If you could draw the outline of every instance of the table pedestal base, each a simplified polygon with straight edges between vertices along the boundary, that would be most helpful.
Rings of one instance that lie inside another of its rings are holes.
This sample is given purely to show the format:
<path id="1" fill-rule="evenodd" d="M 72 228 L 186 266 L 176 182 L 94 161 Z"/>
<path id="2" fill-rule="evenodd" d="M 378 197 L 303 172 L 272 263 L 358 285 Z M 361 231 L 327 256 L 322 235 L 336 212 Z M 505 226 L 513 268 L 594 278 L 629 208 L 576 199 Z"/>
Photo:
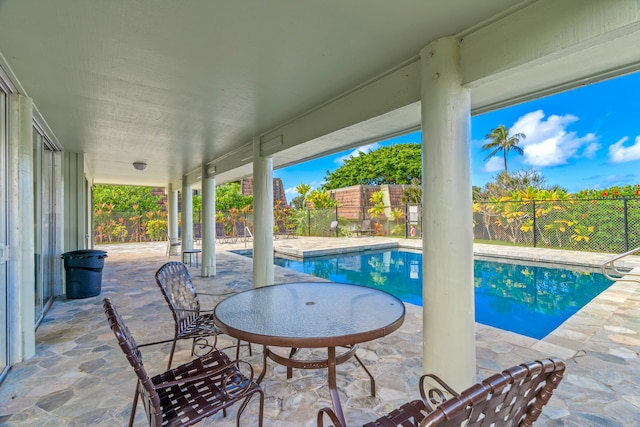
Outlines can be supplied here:
<path id="1" fill-rule="evenodd" d="M 293 359 L 300 349 L 292 348 L 288 357 L 276 353 L 265 346 L 263 352 L 263 369 L 256 383 L 260 383 L 266 374 L 268 358 L 281 365 L 287 367 L 287 378 L 291 380 L 293 368 L 302 369 L 328 369 L 328 380 L 331 397 L 335 412 L 342 424 L 346 425 L 337 389 L 336 376 L 336 366 L 354 357 L 370 378 L 370 386 L 371 396 L 375 397 L 375 380 L 373 376 L 356 353 L 357 347 L 356 345 L 341 347 L 347 350 L 343 353 L 336 355 L 336 347 L 327 347 L 327 359 L 311 359 L 307 360 Z"/>

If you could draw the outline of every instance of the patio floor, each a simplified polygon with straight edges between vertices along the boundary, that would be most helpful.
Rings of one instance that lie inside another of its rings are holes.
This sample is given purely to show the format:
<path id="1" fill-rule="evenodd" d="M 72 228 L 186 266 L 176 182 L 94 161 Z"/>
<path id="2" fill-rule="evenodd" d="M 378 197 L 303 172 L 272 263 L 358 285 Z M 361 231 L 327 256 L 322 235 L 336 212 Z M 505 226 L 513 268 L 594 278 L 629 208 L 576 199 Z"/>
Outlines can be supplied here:
<path id="1" fill-rule="evenodd" d="M 107 324 L 102 307 L 102 298 L 111 297 L 139 343 L 169 337 L 173 330 L 172 317 L 154 280 L 154 273 L 166 260 L 164 243 L 100 246 L 109 252 L 103 272 L 102 294 L 97 297 L 75 300 L 57 299 L 37 332 L 36 356 L 14 366 L 0 388 L 0 425 L 19 426 L 76 426 L 87 425 L 120 426 L 127 424 L 135 383 L 135 377 Z M 477 371 L 480 378 L 524 361 L 551 356 L 562 357 L 567 363 L 566 376 L 537 424 L 545 426 L 640 426 L 640 283 L 619 281 L 544 339 L 538 340 L 477 324 Z M 418 397 L 417 382 L 422 372 L 421 341 L 422 309 L 408 304 L 404 326 L 387 337 L 361 345 L 358 352 L 377 380 L 377 396 L 369 397 L 365 372 L 350 360 L 338 367 L 338 385 L 346 418 L 350 426 L 360 425 L 395 407 L 401 402 Z M 287 381 L 285 369 L 272 363 L 262 385 L 265 392 L 265 425 L 280 427 L 314 426 L 317 409 L 331 405 L 324 370 L 295 370 L 293 379 Z M 251 288 L 251 259 L 227 251 L 245 247 L 244 242 L 217 245 L 217 277 L 199 278 L 199 269 L 190 268 L 196 287 L 204 293 L 224 289 L 242 290 Z M 557 263 L 598 265 L 607 255 L 559 251 L 477 245 L 474 251 L 490 256 L 545 260 Z M 300 254 L 314 250 L 344 251 L 345 247 L 370 247 L 381 244 L 396 246 L 397 240 L 377 238 L 298 238 L 275 240 L 277 251 Z M 144 363 L 152 375 L 166 368 L 168 347 L 143 348 Z M 320 280 L 276 266 L 276 282 Z M 234 426 L 235 407 L 224 420 L 221 414 L 204 421 L 199 425 Z M 256 426 L 257 405 L 254 401 L 242 419 L 242 426 Z M 255 345 L 253 356 L 244 353 L 242 357 L 261 370 L 261 349 Z M 189 359 L 188 345 L 183 345 L 177 355 L 178 361 Z M 136 425 L 145 425 L 144 411 L 139 404 Z M 216 298 L 202 296 L 204 307 L 216 304 Z M 419 247 L 420 241 L 406 242 L 402 243 Z"/>

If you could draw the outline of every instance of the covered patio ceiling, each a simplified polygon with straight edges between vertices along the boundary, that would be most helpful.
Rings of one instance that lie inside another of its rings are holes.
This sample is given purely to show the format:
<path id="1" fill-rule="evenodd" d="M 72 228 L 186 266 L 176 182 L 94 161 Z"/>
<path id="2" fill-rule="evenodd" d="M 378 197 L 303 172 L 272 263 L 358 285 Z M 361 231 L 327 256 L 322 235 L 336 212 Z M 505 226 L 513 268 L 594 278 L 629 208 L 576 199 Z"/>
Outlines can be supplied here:
<path id="1" fill-rule="evenodd" d="M 272 156 L 275 169 L 420 128 L 420 51 L 432 41 L 451 35 L 460 38 L 465 84 L 471 88 L 473 112 L 482 112 L 640 69 L 640 7 L 637 1 L 534 0 L 397 0 L 255 1 L 171 0 L 67 0 L 45 1 L 0 0 L 0 66 L 20 91 L 33 99 L 35 107 L 46 123 L 60 149 L 85 153 L 95 183 L 128 184 L 156 186 L 179 185 L 184 175 L 191 184 L 199 181 L 204 163 L 220 183 L 252 174 L 252 140 L 259 138 L 263 154 Z M 133 169 L 132 161 L 145 161 L 149 166 L 142 172 Z"/>

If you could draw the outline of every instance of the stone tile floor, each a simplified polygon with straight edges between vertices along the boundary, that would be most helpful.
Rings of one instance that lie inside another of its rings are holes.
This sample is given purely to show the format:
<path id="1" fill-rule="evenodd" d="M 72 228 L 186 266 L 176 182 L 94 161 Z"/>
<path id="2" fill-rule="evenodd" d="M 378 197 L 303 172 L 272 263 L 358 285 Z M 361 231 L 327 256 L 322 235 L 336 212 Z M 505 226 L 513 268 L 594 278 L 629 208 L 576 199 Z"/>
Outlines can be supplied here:
<path id="1" fill-rule="evenodd" d="M 127 424 L 135 383 L 135 377 L 107 324 L 102 307 L 102 298 L 109 297 L 116 304 L 139 344 L 170 336 L 173 327 L 171 315 L 154 281 L 154 273 L 166 260 L 164 243 L 102 246 L 108 253 L 103 274 L 102 294 L 97 297 L 75 300 L 57 299 L 37 332 L 36 356 L 15 366 L 0 387 L 0 426 L 80 426 L 87 425 L 120 426 Z M 542 341 L 477 324 L 477 368 L 478 379 L 524 361 L 551 356 L 562 357 L 567 363 L 566 377 L 545 409 L 538 426 L 640 426 L 640 283 L 620 280 Z M 417 381 L 422 372 L 421 339 L 421 307 L 407 305 L 407 316 L 403 326 L 388 337 L 362 345 L 357 351 L 377 379 L 377 396 L 369 397 L 367 377 L 351 360 L 338 367 L 338 383 L 348 425 L 360 425 L 397 406 L 401 402 L 417 397 Z M 293 379 L 287 381 L 285 369 L 270 363 L 268 374 L 262 384 L 266 395 L 265 425 L 279 427 L 314 426 L 317 409 L 330 405 L 324 370 L 295 370 Z M 251 260 L 227 251 L 246 247 L 244 242 L 218 245 L 217 277 L 203 279 L 195 267 L 189 267 L 196 286 L 202 293 L 225 289 L 242 290 L 251 288 Z M 276 239 L 276 250 L 296 255 L 315 250 L 343 251 L 347 248 L 398 245 L 398 240 L 377 238 L 331 239 Z M 475 252 L 490 256 L 503 254 L 512 259 L 537 259 L 563 264 L 597 265 L 608 256 L 561 251 L 501 248 L 476 245 Z M 146 367 L 152 375 L 166 368 L 168 346 L 146 347 L 143 352 Z M 276 282 L 319 279 L 276 267 Z M 204 421 L 199 425 L 233 426 L 235 413 L 233 408 L 226 419 L 219 415 Z M 256 426 L 256 404 L 252 403 L 241 421 L 244 426 Z M 243 353 L 242 357 L 261 369 L 261 350 L 254 345 L 253 356 Z M 177 355 L 178 361 L 190 359 L 188 345 L 183 345 Z M 136 425 L 145 425 L 144 409 L 138 405 Z M 217 298 L 202 296 L 203 306 L 214 306 Z M 419 247 L 420 241 L 402 241 L 403 245 Z M 231 341 L 221 341 L 221 345 L 232 345 Z M 640 265 L 634 259 L 628 266 Z"/>

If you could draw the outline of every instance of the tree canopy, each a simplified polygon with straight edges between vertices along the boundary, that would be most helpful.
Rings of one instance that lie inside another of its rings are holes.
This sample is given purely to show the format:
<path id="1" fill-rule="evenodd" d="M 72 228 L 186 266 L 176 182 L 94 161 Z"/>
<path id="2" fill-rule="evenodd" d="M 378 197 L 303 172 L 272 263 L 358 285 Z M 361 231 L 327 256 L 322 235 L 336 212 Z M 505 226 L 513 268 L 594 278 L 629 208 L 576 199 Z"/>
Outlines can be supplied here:
<path id="1" fill-rule="evenodd" d="M 134 204 L 139 211 L 154 211 L 159 209 L 158 203 L 161 197 L 152 194 L 152 187 L 147 187 L 112 185 L 96 185 L 93 190 L 94 208 L 104 204 L 113 205 L 112 211 L 131 212 L 135 211 Z"/>
<path id="2" fill-rule="evenodd" d="M 236 181 L 236 182 L 225 183 L 216 187 L 216 211 L 227 211 L 231 209 L 241 210 L 247 206 L 253 206 L 253 196 L 246 196 L 241 194 L 240 187 L 240 183 Z M 194 211 L 200 211 L 202 207 L 202 201 L 201 196 L 193 196 L 193 207 Z"/>
<path id="3" fill-rule="evenodd" d="M 253 196 L 246 196 L 241 194 L 239 182 L 231 182 L 218 186 L 216 189 L 216 209 L 219 211 L 226 211 L 233 208 L 240 210 L 248 205 L 253 206 Z"/>
<path id="4" fill-rule="evenodd" d="M 337 202 L 332 198 L 327 190 L 315 189 L 309 193 L 305 200 L 310 202 L 314 209 L 322 209 L 329 208 L 337 206 Z"/>
<path id="5" fill-rule="evenodd" d="M 527 194 L 544 192 L 562 195 L 567 194 L 566 190 L 560 186 L 547 184 L 546 178 L 536 169 L 521 169 L 510 175 L 505 172 L 500 173 L 494 177 L 493 181 L 488 182 L 482 187 L 473 187 L 473 198 L 475 202 L 485 201 L 493 201 L 502 198 L 509 198 L 516 194 Z"/>
<path id="6" fill-rule="evenodd" d="M 387 146 L 356 156 L 349 157 L 344 164 L 333 172 L 327 172 L 323 189 L 328 190 L 358 185 L 405 184 L 410 184 L 413 178 L 422 178 L 421 143 L 406 143 Z"/>

